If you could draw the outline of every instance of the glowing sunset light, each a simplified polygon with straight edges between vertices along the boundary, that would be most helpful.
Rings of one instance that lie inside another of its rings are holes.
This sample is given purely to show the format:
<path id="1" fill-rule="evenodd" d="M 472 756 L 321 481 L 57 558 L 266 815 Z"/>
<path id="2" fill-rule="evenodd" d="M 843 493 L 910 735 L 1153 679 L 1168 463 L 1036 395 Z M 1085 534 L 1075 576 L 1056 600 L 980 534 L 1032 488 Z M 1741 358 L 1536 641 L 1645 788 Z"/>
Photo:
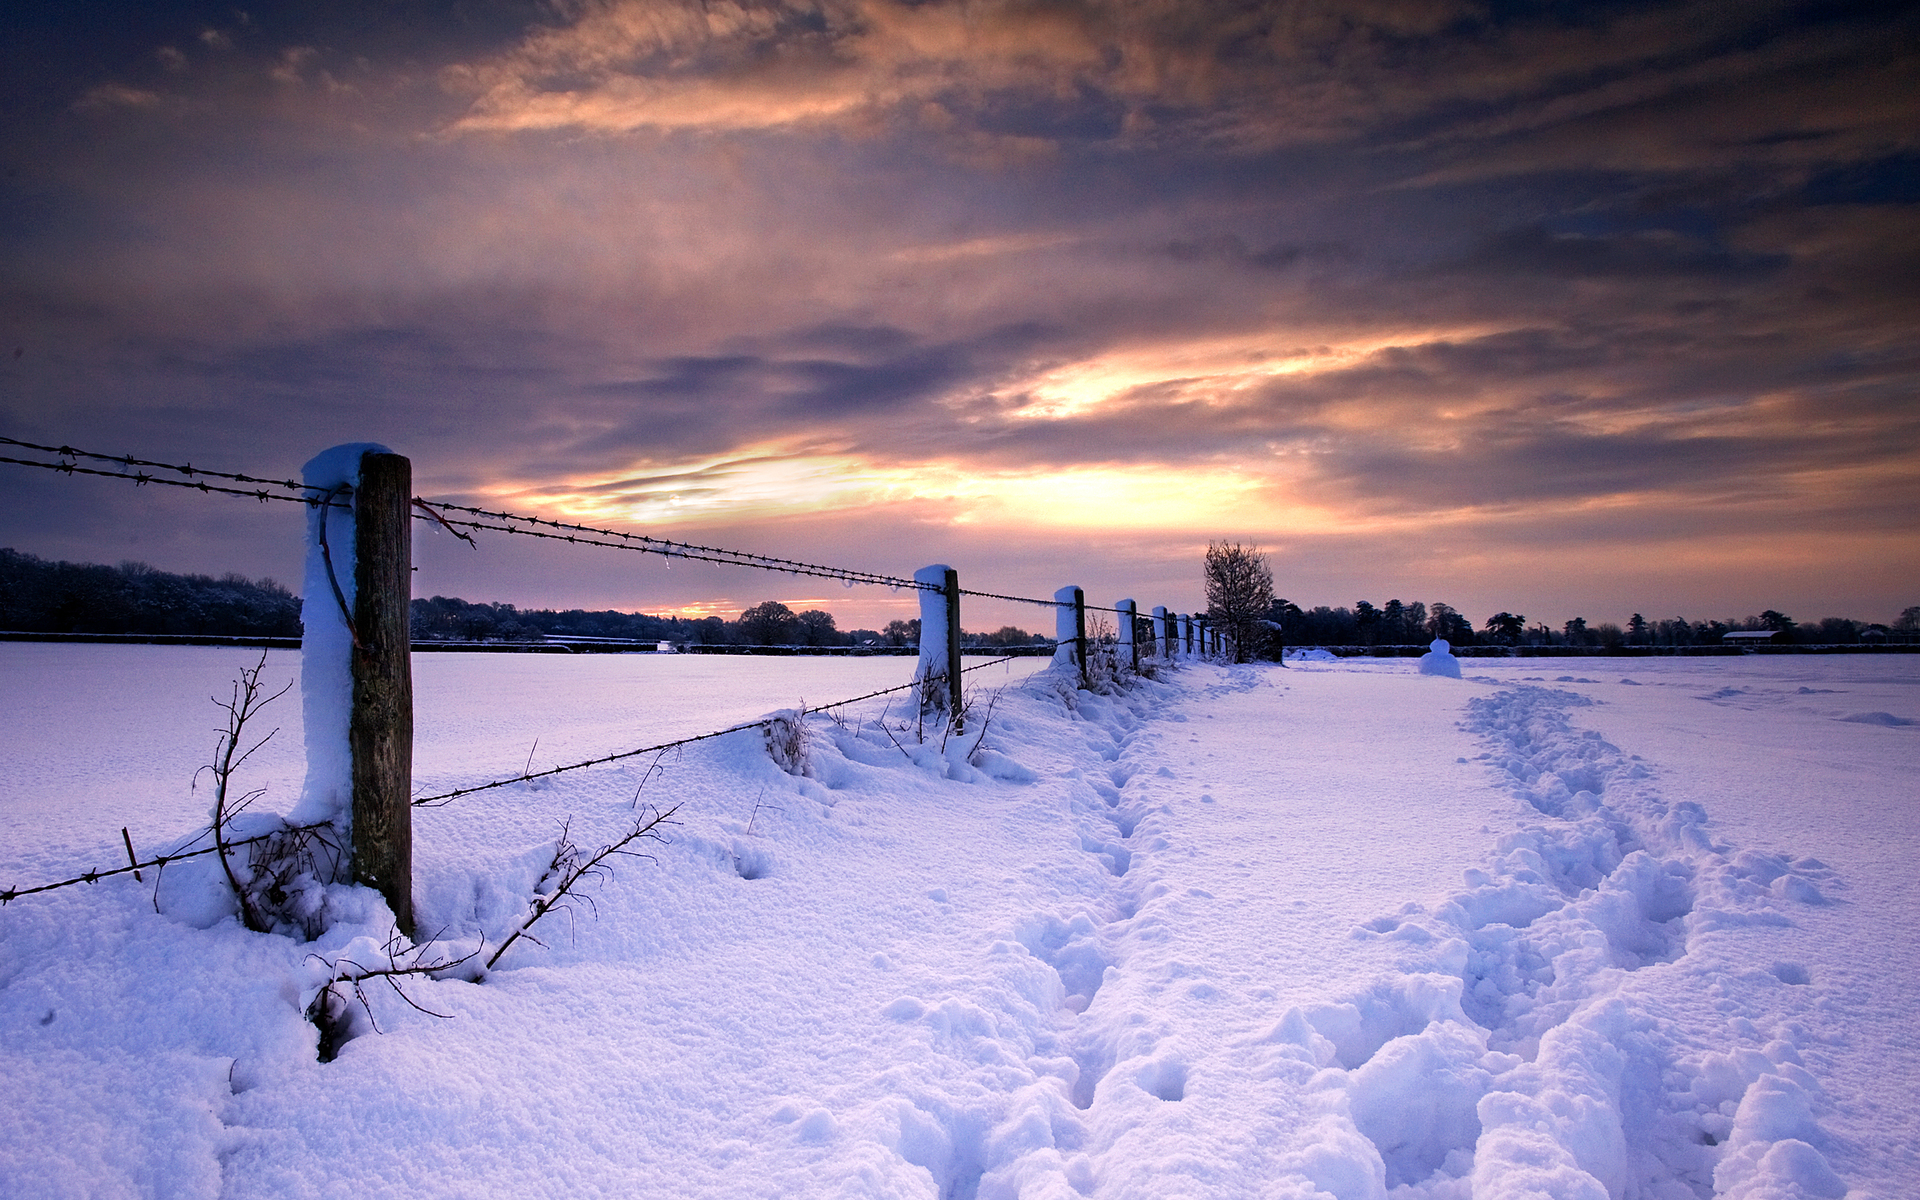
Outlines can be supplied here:
<path id="1" fill-rule="evenodd" d="M 374 439 L 410 456 L 422 495 L 887 574 L 945 561 L 987 591 L 1046 596 L 1065 583 L 1189 611 L 1200 607 L 1199 556 L 1218 537 L 1267 545 L 1280 592 L 1301 604 L 1398 596 L 1557 623 L 1657 611 L 1894 619 L 1920 579 L 1920 406 L 1916 406 L 1920 16 L 1870 5 L 1801 11 L 1690 0 L 1571 10 L 1457 4 L 1301 5 L 685 0 L 504 0 L 479 7 L 248 5 L 246 15 L 173 5 L 39 6 L 6 46 L 0 200 L 9 216 L 0 291 L 0 433 L 280 478 L 327 445 Z M 0 545 L 54 559 L 297 578 L 299 550 L 270 519 L 0 470 Z M 724 613 L 783 591 L 705 568 L 497 537 L 474 549 L 429 531 L 419 545 L 422 593 L 545 605 Z M 881 624 L 913 600 L 854 588 L 821 603 L 846 626 Z"/>

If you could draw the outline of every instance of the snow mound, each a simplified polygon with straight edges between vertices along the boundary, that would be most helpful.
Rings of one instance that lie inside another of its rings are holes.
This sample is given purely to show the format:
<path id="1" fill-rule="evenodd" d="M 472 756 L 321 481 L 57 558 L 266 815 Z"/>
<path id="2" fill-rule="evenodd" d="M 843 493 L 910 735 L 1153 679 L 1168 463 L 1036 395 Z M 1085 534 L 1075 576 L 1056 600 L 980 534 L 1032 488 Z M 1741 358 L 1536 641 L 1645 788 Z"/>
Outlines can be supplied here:
<path id="1" fill-rule="evenodd" d="M 1461 675 L 1459 662 L 1450 652 L 1450 643 L 1445 639 L 1434 639 L 1430 644 L 1430 650 L 1418 660 L 1418 672 L 1424 675 L 1459 679 Z"/>

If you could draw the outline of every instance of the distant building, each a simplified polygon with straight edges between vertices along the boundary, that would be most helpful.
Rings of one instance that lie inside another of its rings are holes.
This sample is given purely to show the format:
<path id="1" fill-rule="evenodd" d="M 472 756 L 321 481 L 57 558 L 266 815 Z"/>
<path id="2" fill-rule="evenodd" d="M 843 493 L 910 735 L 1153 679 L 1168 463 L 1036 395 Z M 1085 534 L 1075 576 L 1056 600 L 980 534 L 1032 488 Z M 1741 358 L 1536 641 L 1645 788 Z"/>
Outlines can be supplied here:
<path id="1" fill-rule="evenodd" d="M 1738 645 L 1766 644 L 1774 642 L 1778 636 L 1778 631 L 1762 630 L 1760 631 L 1731 631 L 1723 635 L 1723 643 Z"/>

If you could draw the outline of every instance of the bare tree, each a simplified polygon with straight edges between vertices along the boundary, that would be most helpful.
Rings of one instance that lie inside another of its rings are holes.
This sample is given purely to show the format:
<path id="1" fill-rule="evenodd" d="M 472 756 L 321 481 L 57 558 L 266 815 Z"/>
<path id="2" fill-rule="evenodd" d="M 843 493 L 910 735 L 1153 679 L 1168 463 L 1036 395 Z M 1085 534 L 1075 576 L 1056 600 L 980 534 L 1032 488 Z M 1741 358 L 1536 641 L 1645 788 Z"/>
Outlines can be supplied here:
<path id="1" fill-rule="evenodd" d="M 1210 542 L 1205 559 L 1205 582 L 1209 618 L 1229 635 L 1234 662 L 1247 662 L 1264 637 L 1264 622 L 1272 602 L 1272 574 L 1259 547 L 1227 542 Z"/>

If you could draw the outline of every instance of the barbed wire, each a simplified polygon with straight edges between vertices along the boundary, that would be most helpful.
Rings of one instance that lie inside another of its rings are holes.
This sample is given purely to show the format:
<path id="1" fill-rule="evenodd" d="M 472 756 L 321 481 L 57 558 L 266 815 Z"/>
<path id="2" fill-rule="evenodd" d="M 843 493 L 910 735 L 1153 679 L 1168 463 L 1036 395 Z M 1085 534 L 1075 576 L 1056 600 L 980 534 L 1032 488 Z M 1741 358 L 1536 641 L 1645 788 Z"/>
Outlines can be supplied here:
<path id="1" fill-rule="evenodd" d="M 443 807 L 454 800 L 467 795 L 653 753 L 657 753 L 751 729 L 765 727 L 770 719 L 763 718 L 710 732 L 536 772 L 532 772 L 413 800 L 410 806 L 421 808 Z M 163 869 L 168 864 L 219 852 L 219 845 L 193 850 L 181 850 L 107 870 L 90 870 L 66 879 L 25 888 L 15 887 L 0 889 L 0 907 L 18 898 L 138 872 L 149 867 Z M 867 700 L 911 690 L 922 684 L 918 680 L 821 705 L 803 706 L 796 711 L 800 715 L 829 711 Z M 229 848 L 257 844 L 288 832 L 305 832 L 326 827 L 324 823 L 297 826 L 225 843 Z M 1008 655 L 961 669 L 964 674 L 1011 662 L 1026 656 Z M 212 832 L 210 828 L 197 833 L 184 844 L 189 845 Z"/>
<path id="2" fill-rule="evenodd" d="M 217 493 L 258 500 L 263 502 L 275 500 L 297 502 L 311 507 L 322 503 L 316 496 L 290 495 L 258 489 L 248 490 L 182 479 L 173 479 L 141 473 L 130 475 L 125 473 L 83 467 L 71 462 L 45 462 L 0 456 L 0 463 L 48 469 L 67 475 L 85 475 L 126 480 L 141 486 L 152 484 L 184 488 L 205 493 Z M 221 478 L 245 478 L 227 475 L 215 475 Z M 274 486 L 285 486 L 282 482 Z"/>
<path id="3" fill-rule="evenodd" d="M 414 520 L 436 523 L 472 543 L 456 527 L 615 549 L 864 584 L 937 592 L 942 588 L 910 578 L 668 539 L 520 514 L 412 497 Z M 141 486 L 151 483 L 248 498 L 297 502 L 310 506 L 338 502 L 324 499 L 331 491 L 289 479 L 277 480 L 251 475 L 79 449 L 67 445 L 53 446 L 0 436 L 0 443 L 71 459 L 120 464 L 124 470 L 112 471 L 79 466 L 76 461 L 45 462 L 0 455 L 0 463 L 46 469 L 69 475 L 83 475 L 126 480 Z M 959 588 L 959 595 L 1053 608 L 1062 607 L 1058 600 Z M 441 514 L 454 511 L 509 524 L 490 524 L 485 521 L 450 519 Z M 248 489 L 206 483 L 206 477 L 265 486 Z M 1120 614 L 1118 607 L 1084 604 L 1084 610 Z M 177 479 L 149 473 L 145 468 L 182 475 Z M 520 526 L 539 526 L 562 532 L 549 533 Z"/>
<path id="4" fill-rule="evenodd" d="M 575 533 L 556 533 L 482 521 L 441 517 L 439 523 L 449 526 L 496 532 L 721 564 L 915 590 L 940 590 L 912 579 L 821 564 L 815 564 L 690 543 L 515 514 L 492 512 L 438 502 L 424 502 L 443 512 L 465 512 Z M 416 514 L 416 520 L 432 519 Z"/>
<path id="5" fill-rule="evenodd" d="M 134 861 L 125 866 L 103 871 L 90 870 L 72 878 L 30 887 L 0 889 L 0 907 L 20 897 L 47 892 L 84 883 L 90 884 L 119 875 L 134 874 L 147 867 L 163 868 L 168 864 L 219 852 L 221 848 L 218 844 L 195 850 L 182 850 L 141 861 Z M 308 832 L 324 828 L 326 823 L 287 827 L 270 833 L 247 838 L 227 841 L 225 845 L 228 849 L 261 843 L 288 833 Z M 189 845 L 213 832 L 211 828 L 196 834 L 184 844 Z"/>
<path id="6" fill-rule="evenodd" d="M 48 446 L 0 436 L 0 443 L 71 458 L 120 463 L 130 469 L 137 467 L 148 467 L 180 473 L 190 478 L 198 475 L 256 484 L 265 484 L 297 491 L 305 490 L 308 486 L 291 480 L 274 480 L 242 474 L 195 467 L 190 464 L 173 464 L 136 458 L 131 455 L 112 455 L 82 450 L 69 446 Z M 88 471 L 84 473 L 128 477 L 121 473 Z"/>
<path id="7" fill-rule="evenodd" d="M 623 760 L 651 753 L 657 753 L 747 730 L 765 727 L 770 718 L 762 718 L 714 731 L 536 772 L 531 772 L 413 800 L 413 807 L 442 807 L 456 799 L 470 794 Z M 827 704 L 801 707 L 797 711 L 798 715 L 827 711 L 871 699 L 910 690 L 921 685 L 918 680 Z M 961 669 L 964 674 L 1012 661 L 1023 656 L 1011 655 Z"/>

